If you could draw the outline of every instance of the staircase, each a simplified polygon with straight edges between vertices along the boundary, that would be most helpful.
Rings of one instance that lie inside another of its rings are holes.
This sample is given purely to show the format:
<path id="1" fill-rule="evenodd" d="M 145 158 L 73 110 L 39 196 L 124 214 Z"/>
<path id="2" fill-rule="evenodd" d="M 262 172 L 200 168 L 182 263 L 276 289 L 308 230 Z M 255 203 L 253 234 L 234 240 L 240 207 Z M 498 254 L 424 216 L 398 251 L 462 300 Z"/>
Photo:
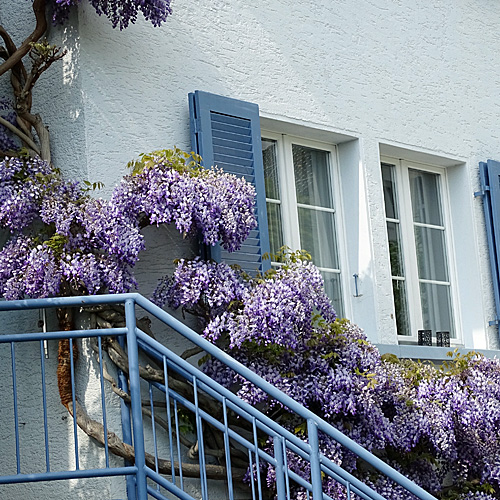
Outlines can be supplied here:
<path id="1" fill-rule="evenodd" d="M 2 372 L 2 408 L 0 425 L 10 440 L 12 453 L 5 453 L 5 439 L 0 440 L 4 449 L 0 463 L 0 498 L 11 498 L 2 493 L 2 488 L 43 481 L 120 477 L 125 478 L 127 500 L 170 499 L 195 500 L 249 498 L 263 500 L 272 496 L 280 500 L 296 498 L 317 500 L 333 498 L 322 489 L 331 477 L 344 499 L 384 500 L 382 496 L 321 453 L 318 444 L 325 437 L 332 439 L 366 463 L 368 468 L 378 470 L 406 491 L 409 499 L 436 500 L 431 495 L 324 421 L 204 339 L 182 323 L 138 294 L 122 294 L 0 302 L 4 326 L 8 314 L 19 316 L 21 311 L 72 307 L 81 308 L 124 305 L 126 324 L 120 328 L 101 328 L 41 333 L 6 333 L 0 336 L 0 366 L 9 367 L 9 377 Z M 218 384 L 191 364 L 175 354 L 138 328 L 136 318 L 145 313 L 159 320 L 257 386 L 289 410 L 305 432 L 299 435 L 286 429 Z M 61 465 L 59 455 L 54 452 L 51 430 L 54 407 L 50 399 L 56 387 L 47 373 L 54 370 L 55 360 L 47 359 L 47 342 L 70 338 L 71 401 L 67 409 L 78 418 L 72 419 L 66 414 L 72 431 L 65 452 L 70 458 Z M 103 451 L 97 446 L 87 453 L 88 440 L 78 428 L 82 423 L 79 407 L 92 407 L 81 387 L 83 379 L 85 388 L 94 383 L 99 394 L 97 417 L 91 417 L 103 431 Z M 22 345 L 31 344 L 30 362 L 37 375 L 32 377 L 28 392 L 40 400 L 38 412 L 34 410 L 31 421 L 23 406 L 27 390 L 20 385 L 24 375 Z M 116 445 L 111 422 L 116 413 L 118 392 L 121 396 L 121 438 L 125 444 L 133 444 L 136 460 L 115 460 L 114 453 Z M 37 426 L 37 443 L 43 443 L 44 455 L 32 468 L 23 440 L 26 426 Z M 113 345 L 119 351 L 118 341 L 127 346 L 128 366 L 122 366 L 123 372 L 110 375 L 105 346 Z M 96 360 L 87 360 L 85 369 L 78 368 L 84 361 L 73 358 L 73 342 L 88 346 Z M 95 465 L 87 465 L 86 453 L 95 454 L 97 448 L 100 458 Z M 148 365 L 147 382 L 140 378 L 140 366 Z M 271 477 L 275 485 L 271 494 L 265 479 Z M 117 382 L 110 391 L 113 375 Z M 89 381 L 89 371 L 95 380 Z"/>

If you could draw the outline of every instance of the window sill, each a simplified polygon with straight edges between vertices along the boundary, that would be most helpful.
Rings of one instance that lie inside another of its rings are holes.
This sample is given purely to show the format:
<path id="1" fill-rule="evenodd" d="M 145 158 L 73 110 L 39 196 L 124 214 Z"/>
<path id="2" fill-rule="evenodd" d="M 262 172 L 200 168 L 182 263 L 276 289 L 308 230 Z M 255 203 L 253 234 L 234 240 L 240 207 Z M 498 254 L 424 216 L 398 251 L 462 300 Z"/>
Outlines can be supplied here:
<path id="1" fill-rule="evenodd" d="M 405 358 L 425 360 L 442 360 L 449 359 L 448 353 L 458 347 L 458 353 L 465 354 L 472 351 L 478 352 L 489 358 L 498 357 L 500 358 L 500 351 L 490 350 L 481 350 L 467 349 L 457 345 L 453 345 L 450 347 L 422 346 L 414 344 L 409 345 L 375 344 L 381 354 L 391 353 L 395 355 L 399 358 Z"/>

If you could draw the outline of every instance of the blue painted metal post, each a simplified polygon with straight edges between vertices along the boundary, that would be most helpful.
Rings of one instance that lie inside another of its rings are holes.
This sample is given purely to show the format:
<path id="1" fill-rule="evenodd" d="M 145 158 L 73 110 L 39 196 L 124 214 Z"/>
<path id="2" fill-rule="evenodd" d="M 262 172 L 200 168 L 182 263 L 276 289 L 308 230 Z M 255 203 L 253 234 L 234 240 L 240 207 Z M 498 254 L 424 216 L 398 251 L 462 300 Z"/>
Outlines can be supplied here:
<path id="1" fill-rule="evenodd" d="M 129 407 L 122 398 L 121 400 L 120 406 L 121 410 L 122 432 L 123 438 L 123 442 L 127 444 L 133 445 L 132 438 L 130 411 Z M 126 475 L 126 482 L 127 500 L 137 500 L 135 489 L 135 484 L 134 477 L 130 475 Z M 128 394 L 128 386 L 127 379 L 123 372 L 119 369 L 118 374 L 118 380 L 119 388 Z M 120 336 L 118 339 L 120 346 L 125 349 L 124 337 Z M 125 461 L 125 466 L 134 465 L 128 461 Z"/>
<path id="2" fill-rule="evenodd" d="M 274 455 L 276 462 L 275 472 L 276 474 L 276 483 L 277 499 L 280 500 L 286 499 L 285 474 L 285 461 L 282 441 L 279 435 L 273 436 L 274 451 Z"/>
<path id="3" fill-rule="evenodd" d="M 321 500 L 323 496 L 322 491 L 322 485 L 319 450 L 318 430 L 316 422 L 312 419 L 308 419 L 307 422 L 309 446 L 311 447 L 310 454 L 311 479 L 313 500 Z"/>
<path id="4" fill-rule="evenodd" d="M 137 468 L 136 480 L 137 494 L 138 500 L 148 500 L 145 464 L 145 451 L 142 416 L 141 396 L 139 370 L 138 349 L 136 335 L 135 302 L 131 299 L 125 300 L 125 311 L 127 331 L 127 341 L 129 365 L 130 390 L 132 409 L 133 426 L 135 457 L 135 464 Z"/>

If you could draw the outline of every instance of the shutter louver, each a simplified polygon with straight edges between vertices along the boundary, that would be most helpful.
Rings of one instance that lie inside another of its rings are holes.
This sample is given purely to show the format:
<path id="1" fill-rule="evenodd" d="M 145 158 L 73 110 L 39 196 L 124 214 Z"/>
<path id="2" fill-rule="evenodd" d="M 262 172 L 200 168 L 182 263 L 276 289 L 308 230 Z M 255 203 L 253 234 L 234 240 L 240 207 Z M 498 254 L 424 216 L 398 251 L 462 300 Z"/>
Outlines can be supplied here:
<path id="1" fill-rule="evenodd" d="M 488 323 L 491 325 L 500 323 L 500 277 L 499 270 L 500 248 L 500 162 L 489 160 L 486 162 L 480 162 L 479 167 L 480 173 L 481 191 L 474 194 L 482 196 L 485 216 L 486 227 L 494 292 L 496 309 L 496 318 Z"/>
<path id="2" fill-rule="evenodd" d="M 270 268 L 270 261 L 261 259 L 263 255 L 269 251 L 269 240 L 260 131 L 259 109 L 256 104 L 246 102 L 200 91 L 189 94 L 192 146 L 194 151 L 201 156 L 205 167 L 218 166 L 228 173 L 243 177 L 255 187 L 257 193 L 255 212 L 258 225 L 244 242 L 240 250 L 230 253 L 219 245 L 210 249 L 211 258 L 217 261 L 223 260 L 228 264 L 237 264 L 246 272 L 252 275 L 258 270 L 262 272 Z"/>

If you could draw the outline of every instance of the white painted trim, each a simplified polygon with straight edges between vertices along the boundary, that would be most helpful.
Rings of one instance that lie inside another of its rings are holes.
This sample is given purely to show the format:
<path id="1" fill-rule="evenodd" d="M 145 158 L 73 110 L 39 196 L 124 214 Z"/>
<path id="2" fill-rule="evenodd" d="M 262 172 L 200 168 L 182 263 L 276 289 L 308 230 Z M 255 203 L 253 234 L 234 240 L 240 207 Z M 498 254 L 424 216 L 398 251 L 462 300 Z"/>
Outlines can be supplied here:
<path id="1" fill-rule="evenodd" d="M 436 166 L 446 168 L 466 163 L 466 159 L 455 155 L 446 153 L 440 154 L 435 151 L 424 148 L 419 146 L 406 144 L 379 138 L 380 157 L 401 159 L 428 167 Z"/>

